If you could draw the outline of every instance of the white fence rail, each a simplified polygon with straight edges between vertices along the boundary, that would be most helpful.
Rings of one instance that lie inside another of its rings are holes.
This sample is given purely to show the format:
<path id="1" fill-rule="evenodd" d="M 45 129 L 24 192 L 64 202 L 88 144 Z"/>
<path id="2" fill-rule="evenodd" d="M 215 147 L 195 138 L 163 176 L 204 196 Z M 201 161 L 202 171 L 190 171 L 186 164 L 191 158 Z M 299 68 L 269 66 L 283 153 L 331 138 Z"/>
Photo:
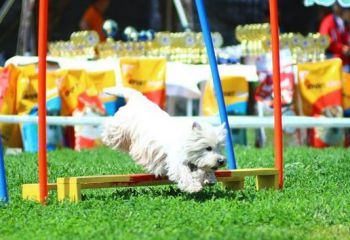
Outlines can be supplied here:
<path id="1" fill-rule="evenodd" d="M 283 127 L 307 128 L 314 127 L 321 127 L 344 128 L 350 128 L 350 118 L 331 118 L 321 117 L 317 118 L 313 117 L 291 116 L 284 116 L 282 120 Z M 273 117 L 240 116 L 228 116 L 229 122 L 231 128 L 274 128 L 274 121 Z M 99 125 L 111 117 L 71 117 L 51 116 L 47 116 L 46 120 L 48 125 L 61 125 L 65 126 L 80 125 Z M 0 123 L 38 123 L 38 116 L 5 115 L 0 115 Z M 214 125 L 220 124 L 220 119 L 217 117 L 173 117 L 179 121 L 187 119 L 188 120 L 207 121 Z"/>

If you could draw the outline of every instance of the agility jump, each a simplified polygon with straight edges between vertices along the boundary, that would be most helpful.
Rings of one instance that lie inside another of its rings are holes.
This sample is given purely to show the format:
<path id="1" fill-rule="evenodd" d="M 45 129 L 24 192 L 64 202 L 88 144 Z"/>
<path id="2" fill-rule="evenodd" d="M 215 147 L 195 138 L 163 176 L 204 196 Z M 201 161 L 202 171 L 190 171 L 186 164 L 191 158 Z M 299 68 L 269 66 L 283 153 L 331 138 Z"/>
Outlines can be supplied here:
<path id="1" fill-rule="evenodd" d="M 218 180 L 223 182 L 228 187 L 235 189 L 242 189 L 245 176 L 256 176 L 257 182 L 257 189 L 266 188 L 283 188 L 283 151 L 280 84 L 279 43 L 278 26 L 277 0 L 270 0 L 270 15 L 272 46 L 273 68 L 274 96 L 274 117 L 275 139 L 275 168 L 263 169 L 236 169 L 236 163 L 226 110 L 221 87 L 220 78 L 218 72 L 216 60 L 206 15 L 202 0 L 196 0 L 196 4 L 207 51 L 219 107 L 220 118 L 228 130 L 226 145 L 228 163 L 230 170 L 222 171 L 217 171 L 215 174 Z M 47 20 L 48 0 L 40 0 L 39 5 L 39 94 L 38 98 L 39 114 L 39 184 L 23 184 L 22 198 L 38 200 L 44 205 L 48 195 L 48 190 L 57 190 L 60 200 L 67 198 L 73 201 L 78 201 L 81 199 L 80 190 L 86 188 L 119 186 L 154 185 L 169 183 L 166 179 L 161 178 L 157 179 L 153 176 L 149 174 L 136 175 L 142 179 L 146 178 L 150 180 L 144 182 L 140 181 L 135 181 L 135 175 L 116 175 L 109 178 L 105 176 L 59 178 L 56 183 L 52 183 L 48 184 L 47 179 L 46 131 L 46 62 L 47 40 Z"/>
<path id="2" fill-rule="evenodd" d="M 59 201 L 68 200 L 72 202 L 78 202 L 82 200 L 82 190 L 86 189 L 107 188 L 128 187 L 173 184 L 173 182 L 169 181 L 167 177 L 157 177 L 152 174 L 130 174 L 126 175 L 112 175 L 90 176 L 86 176 L 66 177 L 58 178 L 56 183 L 48 183 L 48 190 L 53 191 L 57 191 L 57 196 Z M 278 186 L 277 177 L 278 173 L 277 169 L 269 168 L 258 168 L 256 169 L 237 169 L 233 171 L 229 170 L 219 170 L 215 172 L 216 177 L 218 182 L 222 183 L 223 187 L 233 190 L 243 190 L 244 188 L 246 177 L 255 176 L 256 190 L 266 189 L 270 188 L 275 190 Z M 35 201 L 40 201 L 39 184 L 24 184 L 22 188 L 22 198 Z"/>

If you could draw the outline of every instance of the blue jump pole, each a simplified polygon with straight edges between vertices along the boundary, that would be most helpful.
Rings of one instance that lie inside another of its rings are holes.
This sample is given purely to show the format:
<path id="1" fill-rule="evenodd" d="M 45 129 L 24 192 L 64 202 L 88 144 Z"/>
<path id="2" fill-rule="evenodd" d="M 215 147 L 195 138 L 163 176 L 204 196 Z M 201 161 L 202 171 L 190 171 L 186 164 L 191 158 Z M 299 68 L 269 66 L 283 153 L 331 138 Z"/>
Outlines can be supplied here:
<path id="1" fill-rule="evenodd" d="M 3 146 L 1 138 L 1 135 L 0 138 L 0 202 L 1 202 L 7 203 L 8 201 L 7 182 L 6 184 L 5 168 L 3 150 Z"/>
<path id="2" fill-rule="evenodd" d="M 208 23 L 204 5 L 202 0 L 195 0 L 199 18 L 203 36 L 206 48 L 212 75 L 214 86 L 215 91 L 217 98 L 221 122 L 224 123 L 227 131 L 226 143 L 226 147 L 228 162 L 229 169 L 236 169 L 236 163 L 234 151 L 233 147 L 233 143 L 226 110 L 223 93 L 216 60 L 214 49 Z"/>

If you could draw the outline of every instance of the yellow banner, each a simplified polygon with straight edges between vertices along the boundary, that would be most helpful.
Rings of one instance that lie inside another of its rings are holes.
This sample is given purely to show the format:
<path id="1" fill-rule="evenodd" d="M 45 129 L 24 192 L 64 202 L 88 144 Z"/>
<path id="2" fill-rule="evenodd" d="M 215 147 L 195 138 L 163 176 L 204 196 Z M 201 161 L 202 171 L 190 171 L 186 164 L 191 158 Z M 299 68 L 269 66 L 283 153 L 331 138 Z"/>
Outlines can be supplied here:
<path id="1" fill-rule="evenodd" d="M 84 92 L 84 91 L 88 91 L 90 95 L 96 95 L 97 91 L 92 81 L 89 79 L 85 70 L 62 70 L 56 74 L 62 74 L 62 79 L 61 77 L 58 85 L 61 98 L 62 102 L 62 110 L 61 114 L 64 116 L 70 116 L 76 108 L 78 104 L 78 96 Z"/>
<path id="2" fill-rule="evenodd" d="M 17 103 L 17 114 L 28 114 L 38 103 L 38 83 L 39 81 L 38 74 L 36 73 L 30 75 L 26 75 L 26 73 L 21 73 L 18 78 L 17 93 L 16 97 Z M 61 80 L 62 76 L 57 72 L 48 72 L 46 75 L 46 101 L 49 101 L 59 97 L 59 93 L 57 84 Z"/>
<path id="3" fill-rule="evenodd" d="M 20 68 L 15 67 L 15 66 L 11 64 L 0 70 L 0 114 L 7 115 L 16 114 L 16 97 L 17 79 L 19 74 L 21 73 Z M 10 147 L 22 147 L 22 141 L 21 141 L 19 125 L 17 124 L 12 124 L 0 123 L 0 127 L 3 139 L 3 145 Z"/>
<path id="4" fill-rule="evenodd" d="M 343 72 L 343 82 L 342 87 L 343 85 L 342 94 L 343 107 L 346 116 L 350 116 L 350 74 L 348 73 Z"/>
<path id="5" fill-rule="evenodd" d="M 226 107 L 230 112 L 245 113 L 247 105 L 249 94 L 248 84 L 247 80 L 243 77 L 237 76 L 221 76 L 221 83 Z M 209 80 L 205 87 L 203 98 L 202 109 L 203 115 L 208 116 L 214 115 L 218 113 L 218 107 L 213 85 L 213 81 Z"/>
<path id="6" fill-rule="evenodd" d="M 166 60 L 163 58 L 120 58 L 120 67 L 123 85 L 123 86 L 133 88 L 143 93 L 165 89 L 166 67 Z"/>
<path id="7" fill-rule="evenodd" d="M 88 72 L 87 71 L 87 76 L 90 82 L 91 81 L 94 85 L 98 93 L 102 93 L 105 88 L 114 87 L 116 84 L 116 79 L 115 75 L 114 70 L 105 70 L 107 71 Z"/>
<path id="8" fill-rule="evenodd" d="M 6 67 L 1 69 L 0 72 L 0 86 L 1 90 L 0 95 L 0 113 L 3 114 L 15 114 L 16 112 L 16 107 L 15 103 L 16 97 L 17 79 L 19 74 L 21 73 L 20 69 L 16 67 L 13 65 L 9 65 Z"/>
<path id="9" fill-rule="evenodd" d="M 21 72 L 28 76 L 37 73 L 37 65 L 35 64 L 25 64 L 27 65 L 23 65 L 17 66 Z"/>
<path id="10" fill-rule="evenodd" d="M 298 74 L 299 80 L 298 82 L 300 94 L 302 101 L 303 113 L 306 115 L 312 115 L 316 113 L 313 110 L 315 104 L 322 99 L 328 99 L 322 103 L 322 107 L 329 105 L 337 104 L 337 100 L 331 97 L 332 93 L 339 91 L 341 91 L 342 81 L 342 63 L 340 59 L 335 58 L 321 62 L 312 63 L 308 63 L 298 64 Z M 318 109 L 318 113 L 322 111 L 322 109 Z"/>

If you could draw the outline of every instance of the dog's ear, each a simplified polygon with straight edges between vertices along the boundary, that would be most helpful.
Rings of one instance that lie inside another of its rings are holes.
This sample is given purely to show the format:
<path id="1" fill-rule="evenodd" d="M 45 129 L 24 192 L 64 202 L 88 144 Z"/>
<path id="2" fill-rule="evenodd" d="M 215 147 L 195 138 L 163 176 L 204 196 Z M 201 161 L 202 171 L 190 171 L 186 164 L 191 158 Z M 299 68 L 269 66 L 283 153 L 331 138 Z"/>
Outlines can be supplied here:
<path id="1" fill-rule="evenodd" d="M 194 121 L 192 125 L 192 130 L 200 130 L 198 131 L 202 130 L 202 127 L 198 122 Z"/>
<path id="2" fill-rule="evenodd" d="M 224 123 L 220 124 L 218 127 L 219 131 L 226 132 L 226 124 Z"/>

